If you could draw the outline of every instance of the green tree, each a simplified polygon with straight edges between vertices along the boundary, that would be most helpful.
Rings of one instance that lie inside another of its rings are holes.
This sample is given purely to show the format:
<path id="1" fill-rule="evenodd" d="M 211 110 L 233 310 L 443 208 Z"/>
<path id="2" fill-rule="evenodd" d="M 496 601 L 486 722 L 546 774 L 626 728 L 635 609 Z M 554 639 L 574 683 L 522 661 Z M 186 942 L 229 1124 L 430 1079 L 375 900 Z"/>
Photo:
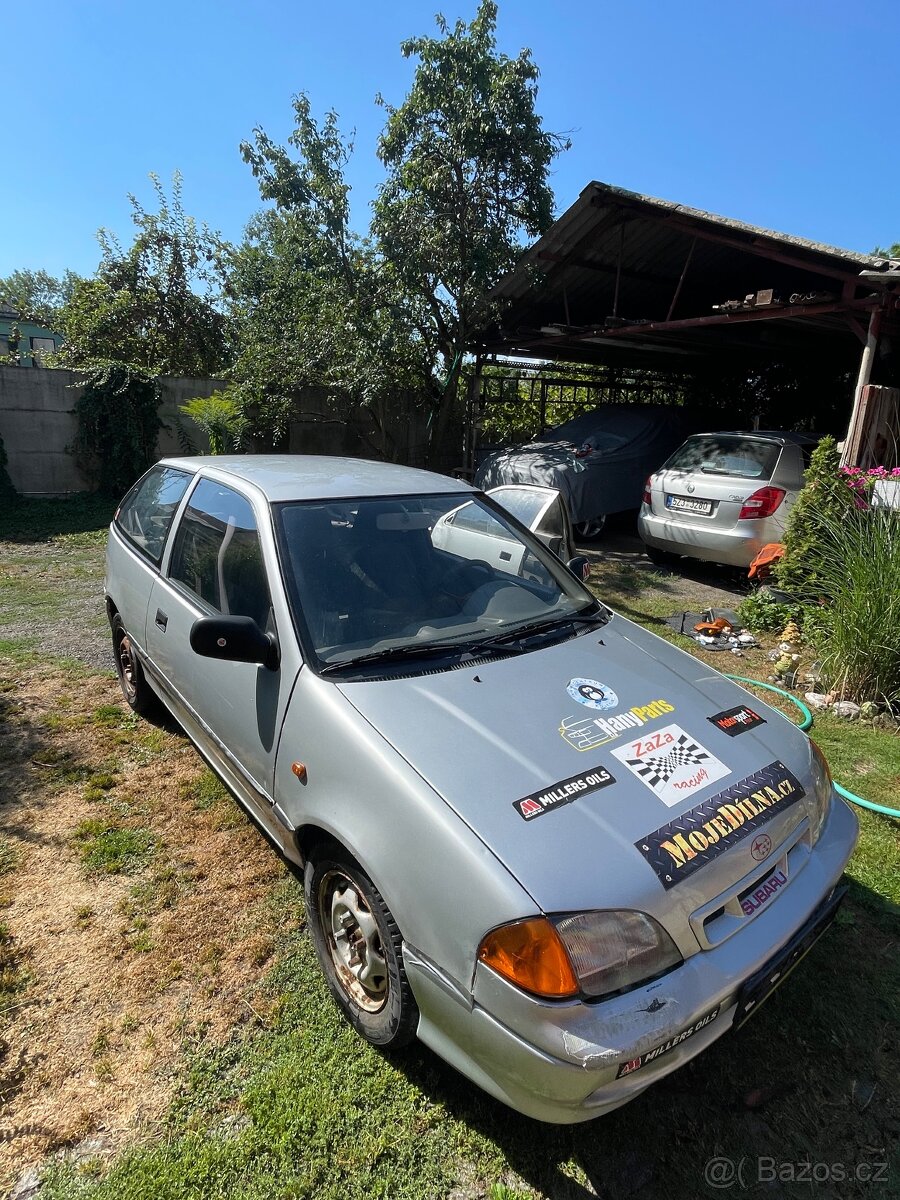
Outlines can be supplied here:
<path id="1" fill-rule="evenodd" d="M 233 374 L 234 389 L 251 421 L 253 434 L 269 444 L 283 444 L 305 388 L 325 388 L 335 421 L 345 421 L 356 409 L 364 409 L 373 421 L 374 449 L 386 457 L 395 456 L 387 422 L 399 391 L 419 391 L 430 376 L 422 342 L 395 300 L 390 279 L 371 242 L 351 230 L 345 168 L 353 149 L 339 131 L 336 114 L 330 111 L 320 125 L 312 116 L 307 96 L 294 97 L 295 126 L 287 148 L 276 145 L 259 127 L 241 150 L 258 181 L 262 198 L 274 204 L 250 221 L 245 241 L 232 258 L 230 288 L 239 351 Z"/>
<path id="2" fill-rule="evenodd" d="M 545 231 L 553 220 L 553 195 L 547 179 L 553 158 L 570 144 L 566 138 L 546 132 L 536 111 L 538 69 L 526 48 L 513 59 L 496 51 L 497 4 L 492 0 L 482 0 L 472 23 L 457 22 L 452 29 L 440 15 L 436 18 L 440 37 L 416 37 L 401 44 L 403 56 L 418 60 L 412 87 L 403 103 L 396 109 L 379 98 L 388 114 L 377 152 L 388 173 L 375 204 L 373 231 L 381 255 L 407 311 L 446 383 L 432 391 L 435 441 L 441 444 L 453 411 L 462 356 L 473 334 L 493 317 L 488 291 L 514 266 L 522 250 L 522 238 L 534 239 Z"/>
<path id="3" fill-rule="evenodd" d="M 220 303 L 225 247 L 220 238 L 184 212 L 180 176 L 176 173 L 169 199 L 156 176 L 151 175 L 160 210 L 151 214 L 131 195 L 136 235 L 126 250 L 108 230 L 99 231 L 102 258 L 94 278 L 78 280 L 60 318 L 66 341 L 61 358 L 75 368 L 110 362 L 122 363 L 152 376 L 166 374 L 205 377 L 218 374 L 229 364 L 232 352 L 230 326 Z"/>
<path id="4" fill-rule="evenodd" d="M 21 317 L 49 329 L 57 329 L 64 308 L 70 300 L 81 277 L 69 270 L 65 271 L 62 277 L 56 277 L 43 270 L 22 269 L 11 272 L 8 276 L 0 277 L 0 300 L 16 310 Z"/>
<path id="5" fill-rule="evenodd" d="M 900 259 L 900 242 L 895 242 L 889 249 L 877 247 L 871 252 L 873 257 L 881 257 L 895 259 Z"/>

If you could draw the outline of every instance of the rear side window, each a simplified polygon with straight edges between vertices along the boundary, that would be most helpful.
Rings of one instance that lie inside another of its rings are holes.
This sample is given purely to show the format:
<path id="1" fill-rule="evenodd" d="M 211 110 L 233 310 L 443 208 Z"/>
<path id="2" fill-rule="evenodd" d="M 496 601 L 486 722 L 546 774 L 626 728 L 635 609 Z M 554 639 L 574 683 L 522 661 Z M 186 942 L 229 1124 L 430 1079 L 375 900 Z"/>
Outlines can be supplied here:
<path id="1" fill-rule="evenodd" d="M 115 525 L 129 540 L 155 563 L 159 564 L 173 518 L 191 480 L 192 476 L 180 470 L 166 467 L 154 467 L 134 486 L 121 503 L 115 518 Z"/>
<path id="2" fill-rule="evenodd" d="M 169 572 L 170 578 L 179 582 L 212 609 L 224 615 L 251 616 L 263 630 L 268 620 L 270 601 L 256 519 L 252 507 L 247 499 L 231 489 L 211 480 L 201 480 L 192 494 L 177 531 Z"/>
<path id="3" fill-rule="evenodd" d="M 682 470 L 704 474 L 754 479 L 769 479 L 773 473 L 782 447 L 769 441 L 736 435 L 719 435 L 713 436 L 700 435 L 690 438 L 675 452 L 661 470 Z"/>

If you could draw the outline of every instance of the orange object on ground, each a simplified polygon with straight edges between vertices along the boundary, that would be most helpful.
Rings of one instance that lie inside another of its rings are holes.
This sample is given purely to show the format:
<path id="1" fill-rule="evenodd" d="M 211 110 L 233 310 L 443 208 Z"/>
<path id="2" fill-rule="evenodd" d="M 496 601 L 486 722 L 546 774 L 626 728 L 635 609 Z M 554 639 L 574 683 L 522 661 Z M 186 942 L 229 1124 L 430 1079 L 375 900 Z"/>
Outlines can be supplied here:
<path id="1" fill-rule="evenodd" d="M 748 578 L 762 582 L 768 578 L 775 562 L 782 558 L 785 552 L 785 546 L 780 543 L 771 543 L 764 546 L 752 561 L 748 570 Z"/>
<path id="2" fill-rule="evenodd" d="M 713 636 L 726 632 L 731 632 L 732 626 L 726 619 L 721 617 L 711 622 L 700 622 L 693 627 L 695 631 Z"/>

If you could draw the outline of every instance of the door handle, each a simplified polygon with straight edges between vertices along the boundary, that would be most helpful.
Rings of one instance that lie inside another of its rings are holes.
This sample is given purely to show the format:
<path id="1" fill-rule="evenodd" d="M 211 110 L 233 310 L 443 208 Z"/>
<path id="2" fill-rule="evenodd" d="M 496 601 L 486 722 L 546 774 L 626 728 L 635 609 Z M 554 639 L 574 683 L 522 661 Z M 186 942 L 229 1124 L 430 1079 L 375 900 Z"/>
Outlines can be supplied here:
<path id="1" fill-rule="evenodd" d="M 159 609 L 157 609 L 155 617 L 155 624 L 163 631 L 167 629 L 168 616 Z"/>

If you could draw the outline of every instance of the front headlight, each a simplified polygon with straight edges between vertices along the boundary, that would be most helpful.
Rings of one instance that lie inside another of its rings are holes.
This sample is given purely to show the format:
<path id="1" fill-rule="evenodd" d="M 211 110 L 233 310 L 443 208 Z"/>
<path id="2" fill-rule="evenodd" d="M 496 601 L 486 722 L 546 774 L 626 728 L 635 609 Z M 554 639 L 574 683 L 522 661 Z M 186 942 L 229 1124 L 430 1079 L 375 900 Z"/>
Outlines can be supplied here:
<path id="1" fill-rule="evenodd" d="M 584 995 L 598 997 L 629 989 L 680 964 L 683 958 L 671 938 L 653 918 L 646 914 L 634 911 L 600 911 L 551 918 L 565 947 Z"/>
<path id="2" fill-rule="evenodd" d="M 833 783 L 830 769 L 823 753 L 814 740 L 810 737 L 813 785 L 813 790 L 809 798 L 809 815 L 812 844 L 816 842 L 827 817 L 833 794 Z"/>
<path id="3" fill-rule="evenodd" d="M 549 999 L 571 998 L 577 995 L 596 998 L 632 988 L 680 964 L 684 960 L 669 936 L 649 915 L 632 911 L 599 911 L 584 913 L 532 918 L 497 928 L 485 936 L 479 948 L 478 958 L 511 982 L 531 993 Z"/>

